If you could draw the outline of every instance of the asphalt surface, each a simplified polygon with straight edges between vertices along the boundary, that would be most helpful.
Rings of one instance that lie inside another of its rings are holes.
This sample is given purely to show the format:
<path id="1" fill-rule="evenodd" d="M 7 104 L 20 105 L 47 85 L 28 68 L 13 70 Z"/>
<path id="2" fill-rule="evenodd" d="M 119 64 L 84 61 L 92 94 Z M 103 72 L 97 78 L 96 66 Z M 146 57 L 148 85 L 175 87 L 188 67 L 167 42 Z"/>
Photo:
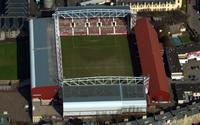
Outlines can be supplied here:
<path id="1" fill-rule="evenodd" d="M 194 8 L 195 5 L 196 7 L 196 1 L 195 0 L 191 0 L 191 3 L 188 3 L 188 8 L 187 12 L 189 16 L 188 21 L 189 26 L 193 29 L 195 29 L 198 34 L 200 34 L 200 14 L 197 14 L 197 12 Z"/>
<path id="2" fill-rule="evenodd" d="M 28 103 L 24 97 L 17 91 L 13 90 L 14 91 L 6 92 L 0 92 L 0 114 L 1 114 L 6 111 L 8 114 L 12 121 L 19 121 L 30 122 L 31 120 L 29 113 L 24 107 L 26 106 L 24 105 L 28 105 Z"/>

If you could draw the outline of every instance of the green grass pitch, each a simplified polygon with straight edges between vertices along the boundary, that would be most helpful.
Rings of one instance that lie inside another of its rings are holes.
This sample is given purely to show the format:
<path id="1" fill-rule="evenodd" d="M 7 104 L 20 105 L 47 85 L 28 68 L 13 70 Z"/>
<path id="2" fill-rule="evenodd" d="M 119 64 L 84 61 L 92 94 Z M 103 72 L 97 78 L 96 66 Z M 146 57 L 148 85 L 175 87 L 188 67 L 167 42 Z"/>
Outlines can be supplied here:
<path id="1" fill-rule="evenodd" d="M 14 41 L 0 41 L 0 80 L 16 80 L 17 78 L 17 57 L 16 42 Z"/>
<path id="2" fill-rule="evenodd" d="M 90 77 L 93 76 L 131 76 L 133 75 L 131 59 L 129 49 L 127 36 L 76 36 L 72 37 L 65 37 L 61 38 L 62 54 L 62 58 L 63 70 L 64 78 Z"/>

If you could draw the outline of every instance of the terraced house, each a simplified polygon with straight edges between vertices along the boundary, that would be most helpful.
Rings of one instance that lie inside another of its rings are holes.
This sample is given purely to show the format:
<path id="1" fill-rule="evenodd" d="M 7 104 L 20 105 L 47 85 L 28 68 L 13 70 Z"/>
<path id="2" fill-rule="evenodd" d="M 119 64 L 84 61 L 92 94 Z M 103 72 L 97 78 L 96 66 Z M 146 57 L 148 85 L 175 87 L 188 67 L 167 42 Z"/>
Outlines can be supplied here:
<path id="1" fill-rule="evenodd" d="M 168 11 L 175 10 L 181 8 L 182 4 L 182 0 L 115 0 L 116 4 L 119 5 L 128 5 L 132 8 L 131 9 L 138 12 L 139 11 Z"/>

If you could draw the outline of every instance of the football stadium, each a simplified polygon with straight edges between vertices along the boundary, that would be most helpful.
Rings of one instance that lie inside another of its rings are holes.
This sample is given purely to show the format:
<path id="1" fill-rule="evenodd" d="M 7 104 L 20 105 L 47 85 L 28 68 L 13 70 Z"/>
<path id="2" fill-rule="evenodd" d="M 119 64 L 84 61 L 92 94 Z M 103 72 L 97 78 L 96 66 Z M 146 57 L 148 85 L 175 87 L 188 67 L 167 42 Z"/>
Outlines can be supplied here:
<path id="1" fill-rule="evenodd" d="M 125 6 L 121 7 L 115 6 L 111 7 L 103 6 L 93 7 L 95 6 L 89 6 L 85 7 L 61 7 L 57 8 L 52 18 L 34 19 L 30 20 L 30 25 L 31 31 L 30 33 L 31 73 L 32 97 L 34 109 L 33 114 L 33 121 L 36 121 L 42 117 L 41 111 L 37 114 L 37 108 L 34 104 L 38 102 L 44 104 L 50 104 L 58 94 L 61 94 L 62 105 L 63 107 L 62 112 L 63 118 L 72 116 L 79 117 L 89 116 L 116 115 L 120 115 L 126 113 L 146 113 L 147 109 L 147 104 L 145 90 L 145 86 L 148 82 L 148 78 L 144 76 L 138 77 L 134 76 L 132 59 L 129 42 L 129 34 L 131 34 L 136 21 L 136 13 L 130 10 L 130 8 Z"/>

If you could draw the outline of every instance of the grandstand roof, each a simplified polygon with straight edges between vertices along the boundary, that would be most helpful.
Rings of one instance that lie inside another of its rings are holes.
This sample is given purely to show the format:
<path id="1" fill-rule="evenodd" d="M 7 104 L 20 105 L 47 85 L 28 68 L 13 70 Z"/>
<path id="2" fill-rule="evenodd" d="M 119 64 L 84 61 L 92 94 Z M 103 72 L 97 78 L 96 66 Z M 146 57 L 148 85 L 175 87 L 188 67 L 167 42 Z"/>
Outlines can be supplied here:
<path id="1" fill-rule="evenodd" d="M 78 102 L 97 101 L 110 101 L 129 100 L 146 100 L 144 89 L 144 85 L 142 84 L 125 84 L 117 84 L 113 85 L 92 85 L 74 86 L 70 86 L 64 85 L 63 94 L 64 92 L 64 98 L 63 96 L 64 102 Z"/>
<path id="2" fill-rule="evenodd" d="M 31 63 L 31 80 L 32 88 L 34 87 L 49 86 L 56 85 L 57 83 L 57 78 L 56 60 L 55 49 L 55 45 L 53 44 L 55 41 L 54 35 L 55 37 L 54 30 L 54 23 L 52 18 L 39 18 L 37 19 L 31 19 L 30 22 L 30 43 Z"/>
<path id="3" fill-rule="evenodd" d="M 149 91 L 149 93 L 151 100 L 158 101 L 170 101 L 170 95 L 168 83 L 167 78 L 165 72 L 163 61 L 161 56 L 160 51 L 159 43 L 156 31 L 146 18 L 142 18 L 142 19 L 137 20 L 135 28 L 136 38 L 141 64 L 143 75 L 150 76 Z"/>
<path id="4" fill-rule="evenodd" d="M 130 85 L 117 84 L 113 85 L 109 84 L 111 85 L 100 85 L 78 86 L 68 86 L 64 85 L 63 90 L 63 112 L 64 116 L 87 115 L 96 115 L 115 114 L 119 114 L 125 112 L 138 112 L 136 113 L 146 112 L 147 108 L 146 96 L 144 90 L 144 85 L 142 84 L 134 84 Z"/>
<path id="5" fill-rule="evenodd" d="M 125 9 L 129 10 L 131 8 L 128 6 L 101 6 L 97 5 L 99 6 L 83 6 L 69 7 L 59 7 L 55 10 L 58 11 L 63 11 L 72 10 L 76 10 L 91 9 Z"/>
<path id="6" fill-rule="evenodd" d="M 124 17 L 128 15 L 129 13 L 131 16 L 135 16 L 136 14 L 135 12 L 131 11 L 129 6 L 87 6 L 81 7 L 83 6 L 79 6 L 77 7 L 58 7 L 55 12 L 54 15 L 58 15 L 63 17 L 66 18 L 71 18 L 94 17 Z"/>

